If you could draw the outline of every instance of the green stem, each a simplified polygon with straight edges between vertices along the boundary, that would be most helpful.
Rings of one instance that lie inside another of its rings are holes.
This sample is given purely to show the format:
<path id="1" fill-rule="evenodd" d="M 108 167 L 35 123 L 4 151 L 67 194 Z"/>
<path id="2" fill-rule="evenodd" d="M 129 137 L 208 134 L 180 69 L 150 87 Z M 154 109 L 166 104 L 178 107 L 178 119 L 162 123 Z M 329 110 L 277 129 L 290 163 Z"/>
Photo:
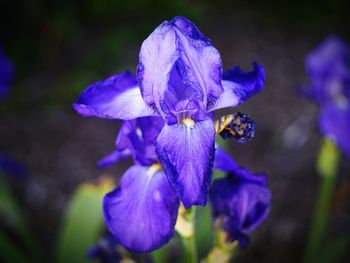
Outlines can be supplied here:
<path id="1" fill-rule="evenodd" d="M 193 237 L 189 238 L 185 238 L 185 236 L 182 240 L 183 242 L 185 253 L 185 262 L 190 263 L 197 263 L 197 253 L 196 249 L 195 238 Z"/>
<path id="2" fill-rule="evenodd" d="M 310 232 L 309 238 L 305 252 L 304 259 L 303 263 L 312 263 L 317 261 L 317 255 L 319 254 L 321 246 L 325 233 L 328 220 L 328 215 L 331 199 L 335 184 L 340 155 L 335 145 L 331 141 L 326 139 L 322 143 L 318 158 L 318 163 L 317 167 L 318 173 L 321 178 L 321 184 L 317 200 L 313 221 Z"/>
<path id="3" fill-rule="evenodd" d="M 188 263 L 196 263 L 198 262 L 197 253 L 196 243 L 195 234 L 195 216 L 196 208 L 193 206 L 190 211 L 188 220 L 191 225 L 192 223 L 192 234 L 188 236 L 182 236 L 182 242 L 184 247 L 185 255 L 185 262 Z"/>

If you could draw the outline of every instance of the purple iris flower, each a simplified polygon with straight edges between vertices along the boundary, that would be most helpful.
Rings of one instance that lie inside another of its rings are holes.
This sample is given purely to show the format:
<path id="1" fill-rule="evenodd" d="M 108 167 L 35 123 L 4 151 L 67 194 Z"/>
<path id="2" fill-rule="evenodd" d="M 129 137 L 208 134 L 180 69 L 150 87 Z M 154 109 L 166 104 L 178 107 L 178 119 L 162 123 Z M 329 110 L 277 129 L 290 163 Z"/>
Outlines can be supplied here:
<path id="1" fill-rule="evenodd" d="M 332 139 L 345 154 L 350 158 L 350 69 L 349 65 L 350 59 L 349 47 L 339 39 L 335 37 L 329 37 L 308 55 L 305 60 L 305 67 L 310 80 L 310 86 L 302 91 L 307 97 L 320 105 L 320 111 L 318 121 L 321 132 L 326 136 Z"/>
<path id="2" fill-rule="evenodd" d="M 6 57 L 3 51 L 0 46 L 0 100 L 5 98 L 8 94 L 10 86 L 13 76 L 14 72 L 14 68 L 11 61 Z"/>
<path id="3" fill-rule="evenodd" d="M 192 22 L 182 17 L 176 17 L 170 21 L 164 21 L 142 44 L 139 56 L 136 77 L 129 72 L 113 76 L 103 81 L 97 82 L 88 87 L 73 106 L 77 112 L 84 116 L 95 116 L 104 118 L 128 120 L 146 116 L 160 116 L 164 121 L 164 125 L 156 139 L 156 154 L 166 174 L 171 185 L 186 208 L 195 205 L 205 205 L 207 201 L 207 195 L 212 176 L 212 172 L 215 150 L 214 146 L 215 134 L 213 111 L 221 108 L 237 106 L 261 90 L 265 79 L 264 71 L 258 64 L 254 63 L 254 69 L 246 74 L 236 66 L 222 75 L 222 64 L 219 52 L 212 45 L 210 40 L 204 36 Z M 115 151 L 107 162 L 120 158 Z"/>
<path id="4" fill-rule="evenodd" d="M 263 221 L 269 212 L 271 200 L 271 193 L 267 186 L 266 176 L 264 173 L 254 174 L 250 171 L 242 167 L 239 167 L 235 161 L 220 148 L 216 152 L 215 168 L 219 169 L 228 173 L 226 177 L 214 181 L 210 191 L 210 198 L 214 220 L 219 220 L 219 223 L 227 234 L 227 241 L 232 242 L 237 240 L 242 247 L 246 247 L 249 243 L 249 233 Z"/>

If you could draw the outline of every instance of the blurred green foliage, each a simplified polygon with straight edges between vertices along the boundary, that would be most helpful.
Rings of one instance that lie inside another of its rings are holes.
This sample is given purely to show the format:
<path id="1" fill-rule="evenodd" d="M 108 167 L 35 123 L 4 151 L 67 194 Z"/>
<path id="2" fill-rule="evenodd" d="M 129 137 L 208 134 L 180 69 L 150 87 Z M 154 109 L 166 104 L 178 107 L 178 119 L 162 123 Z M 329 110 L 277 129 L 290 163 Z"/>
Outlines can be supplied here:
<path id="1" fill-rule="evenodd" d="M 64 220 L 58 233 L 57 256 L 56 255 L 57 262 L 72 262 L 76 263 L 81 262 L 89 262 L 85 255 L 90 247 L 97 241 L 103 231 L 104 223 L 102 209 L 102 200 L 104 195 L 108 192 L 112 190 L 114 186 L 113 179 L 108 177 L 102 177 L 97 184 L 86 183 L 81 185 L 74 194 L 67 208 Z"/>

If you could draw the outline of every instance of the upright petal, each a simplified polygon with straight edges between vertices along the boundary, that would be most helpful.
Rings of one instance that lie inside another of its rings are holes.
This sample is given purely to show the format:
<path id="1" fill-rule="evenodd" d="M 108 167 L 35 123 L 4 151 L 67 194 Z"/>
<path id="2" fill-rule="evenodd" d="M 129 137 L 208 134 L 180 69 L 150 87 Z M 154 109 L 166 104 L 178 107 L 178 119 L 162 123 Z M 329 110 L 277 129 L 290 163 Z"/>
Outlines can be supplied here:
<path id="1" fill-rule="evenodd" d="M 139 62 L 137 68 L 137 76 L 141 89 L 142 95 L 146 103 L 151 105 L 154 104 L 160 109 L 160 98 L 164 96 L 164 93 L 167 88 L 167 85 L 169 74 L 178 56 L 175 32 L 166 20 L 151 33 L 151 34 L 142 44 L 139 56 Z"/>
<path id="2" fill-rule="evenodd" d="M 224 88 L 224 92 L 215 100 L 211 102 L 208 106 L 208 111 L 210 111 L 222 108 L 238 106 L 262 90 L 265 80 L 265 73 L 262 67 L 258 63 L 253 63 L 254 70 L 248 72 L 244 72 L 238 67 L 234 67 L 223 74 L 223 79 L 222 84 Z"/>
<path id="3" fill-rule="evenodd" d="M 172 20 L 163 22 L 143 43 L 140 51 L 137 75 L 141 88 L 143 97 L 148 104 L 155 104 L 164 117 L 167 113 L 168 108 L 172 108 L 168 104 L 178 100 L 196 100 L 201 103 L 205 107 L 208 101 L 219 96 L 223 91 L 221 79 L 222 68 L 220 54 L 211 44 L 210 40 L 205 37 L 193 23 L 182 17 L 176 17 Z"/>
<path id="4" fill-rule="evenodd" d="M 150 167 L 136 166 L 132 166 L 123 176 L 121 180 L 121 186 L 117 189 L 105 196 L 103 204 L 104 214 L 106 223 L 109 230 L 121 245 L 131 250 L 138 252 L 148 252 L 157 249 L 169 241 L 172 236 L 173 236 L 179 202 L 176 194 L 170 186 L 164 172 Z"/>
<path id="5" fill-rule="evenodd" d="M 349 102 L 347 104 L 342 106 L 334 104 L 329 104 L 321 107 L 319 118 L 319 125 L 322 132 L 325 136 L 330 137 L 345 154 L 349 159 L 350 157 L 350 107 Z"/>
<path id="6" fill-rule="evenodd" d="M 73 108 L 79 113 L 84 116 L 96 116 L 101 118 L 120 119 L 126 120 L 144 116 L 157 116 L 158 114 L 155 110 L 150 107 L 143 101 L 135 76 L 128 72 L 113 76 L 106 79 L 92 84 L 81 94 L 76 103 L 73 104 Z"/>
<path id="7" fill-rule="evenodd" d="M 188 66 L 187 76 L 186 80 L 192 84 L 190 85 L 201 87 L 204 96 L 203 100 L 204 106 L 209 101 L 218 97 L 224 91 L 221 83 L 222 65 L 220 54 L 212 45 L 209 39 L 205 37 L 193 23 L 185 18 L 179 16 L 170 21 L 176 30 L 176 34 L 178 38 L 178 47 L 180 51 L 181 60 Z"/>
<path id="8" fill-rule="evenodd" d="M 193 205 L 206 205 L 208 190 L 212 176 L 212 170 L 215 151 L 214 147 L 215 133 L 214 125 L 211 119 L 206 120 L 195 122 L 191 120 L 182 124 L 166 125 L 162 130 L 157 140 L 156 151 L 159 159 L 164 168 L 170 182 L 178 194 L 185 207 L 187 208 Z"/>

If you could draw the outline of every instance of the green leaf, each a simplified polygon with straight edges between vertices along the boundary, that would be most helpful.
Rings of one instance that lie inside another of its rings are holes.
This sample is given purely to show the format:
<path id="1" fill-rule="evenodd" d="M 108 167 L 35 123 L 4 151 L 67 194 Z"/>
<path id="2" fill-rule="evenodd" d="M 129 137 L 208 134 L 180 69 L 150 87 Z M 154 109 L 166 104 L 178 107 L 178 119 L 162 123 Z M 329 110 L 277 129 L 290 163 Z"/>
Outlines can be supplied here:
<path id="1" fill-rule="evenodd" d="M 114 186 L 113 180 L 109 177 L 102 177 L 97 184 L 87 183 L 83 184 L 77 189 L 68 205 L 62 225 L 60 229 L 57 251 L 57 262 L 88 262 L 85 256 L 88 250 L 97 240 L 101 233 L 104 224 L 103 220 L 102 205 L 102 199 L 104 195 L 111 190 Z"/>
<path id="2" fill-rule="evenodd" d="M 28 261 L 28 257 L 25 256 L 19 249 L 4 233 L 0 232 L 0 249 L 1 247 L 0 260 L 2 262 L 21 263 L 29 262 Z"/>

